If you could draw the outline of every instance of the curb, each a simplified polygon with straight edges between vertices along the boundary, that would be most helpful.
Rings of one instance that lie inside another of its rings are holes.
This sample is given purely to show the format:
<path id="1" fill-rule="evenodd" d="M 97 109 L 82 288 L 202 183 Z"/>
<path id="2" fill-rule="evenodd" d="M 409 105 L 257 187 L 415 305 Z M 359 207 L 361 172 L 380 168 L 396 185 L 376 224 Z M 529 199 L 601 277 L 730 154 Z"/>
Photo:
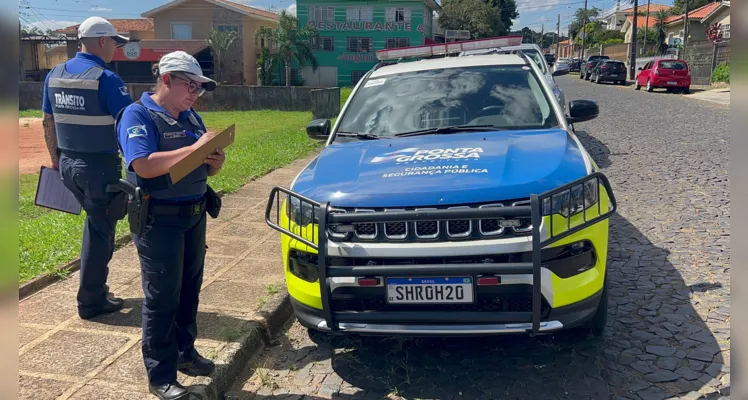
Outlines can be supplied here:
<path id="1" fill-rule="evenodd" d="M 257 321 L 251 321 L 246 324 L 244 329 L 245 333 L 236 341 L 231 343 L 215 358 L 216 368 L 213 374 L 209 377 L 198 377 L 189 388 L 190 394 L 190 399 L 199 400 L 210 400 L 223 399 L 226 391 L 230 389 L 237 377 L 251 360 L 256 356 L 271 342 L 273 337 L 282 331 L 285 324 L 293 314 L 289 295 L 285 287 L 275 294 L 262 306 L 259 312 L 261 319 Z"/>
<path id="2" fill-rule="evenodd" d="M 79 257 L 71 261 L 55 268 L 55 271 L 35 278 L 19 286 L 19 301 L 61 280 L 68 279 L 62 276 L 80 270 L 80 259 Z M 132 233 L 128 233 L 123 236 L 115 239 L 114 252 L 132 242 Z M 220 190 L 216 192 L 221 199 L 226 194 L 225 190 Z"/>

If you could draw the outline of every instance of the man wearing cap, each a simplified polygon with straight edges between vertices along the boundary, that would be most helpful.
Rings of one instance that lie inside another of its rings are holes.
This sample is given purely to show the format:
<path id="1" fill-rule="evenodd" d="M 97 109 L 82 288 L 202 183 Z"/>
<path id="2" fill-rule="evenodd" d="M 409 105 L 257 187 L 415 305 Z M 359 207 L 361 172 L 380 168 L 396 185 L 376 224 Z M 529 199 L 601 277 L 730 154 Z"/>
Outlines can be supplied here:
<path id="1" fill-rule="evenodd" d="M 124 301 L 110 296 L 107 284 L 108 268 L 114 249 L 116 221 L 124 217 L 124 197 L 105 191 L 108 184 L 117 183 L 121 175 L 121 163 L 114 126 L 116 114 L 133 101 L 122 79 L 105 66 L 112 60 L 116 49 L 129 41 L 119 34 L 111 23 L 101 17 L 92 17 L 85 20 L 78 28 L 81 50 L 71 59 L 54 67 L 45 79 L 42 109 L 45 139 L 54 169 L 58 169 L 65 185 L 76 197 L 87 214 L 84 229 L 80 260 L 80 285 L 77 297 L 79 317 L 86 319 L 121 309 Z"/>
<path id="2" fill-rule="evenodd" d="M 144 93 L 138 101 L 124 109 L 116 124 L 119 142 L 125 159 L 127 179 L 150 195 L 147 223 L 142 234 L 132 234 L 140 258 L 144 299 L 142 310 L 142 352 L 149 380 L 149 391 L 162 399 L 178 399 L 187 397 L 188 392 L 177 380 L 177 370 L 192 376 L 208 376 L 214 369 L 213 362 L 199 355 L 194 346 L 197 335 L 196 319 L 205 258 L 206 209 L 211 203 L 211 193 L 207 185 L 207 178 L 218 173 L 222 167 L 225 157 L 221 149 L 208 156 L 200 166 L 176 183 L 171 182 L 168 171 L 171 167 L 215 135 L 207 130 L 201 118 L 192 106 L 204 92 L 215 90 L 216 82 L 204 76 L 198 62 L 184 51 L 176 51 L 163 56 L 154 72 L 157 78 L 156 91 Z"/>

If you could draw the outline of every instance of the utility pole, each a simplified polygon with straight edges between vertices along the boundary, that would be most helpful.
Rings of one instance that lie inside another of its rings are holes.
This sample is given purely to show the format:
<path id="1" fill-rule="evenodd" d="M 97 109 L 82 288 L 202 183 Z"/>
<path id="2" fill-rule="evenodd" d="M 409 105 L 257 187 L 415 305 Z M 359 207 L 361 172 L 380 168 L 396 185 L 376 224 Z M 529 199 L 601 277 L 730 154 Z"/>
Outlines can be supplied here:
<path id="1" fill-rule="evenodd" d="M 556 52 L 556 56 L 557 60 L 559 56 L 560 36 L 560 14 L 558 14 L 557 26 L 556 45 L 556 49 L 555 54 Z"/>
<path id="2" fill-rule="evenodd" d="M 689 6 L 689 1 L 687 0 L 685 2 L 684 26 L 684 36 L 682 42 L 683 54 L 679 58 L 686 59 L 686 54 L 687 43 L 689 32 L 689 11 L 690 13 Z"/>
<path id="3" fill-rule="evenodd" d="M 541 51 L 543 47 L 544 37 L 544 24 L 541 25 L 540 43 Z"/>
<path id="4" fill-rule="evenodd" d="M 648 29 L 648 25 L 650 10 L 650 6 L 651 0 L 647 0 L 647 10 L 645 26 L 645 32 L 643 41 L 642 54 L 643 56 L 646 49 L 647 39 Z"/>
<path id="5" fill-rule="evenodd" d="M 635 79 L 636 69 L 636 47 L 638 40 L 637 35 L 638 37 L 638 0 L 634 0 L 633 22 L 632 31 L 632 36 L 630 54 L 630 64 L 629 68 L 630 72 L 630 79 L 633 80 Z"/>
<path id="6" fill-rule="evenodd" d="M 584 62 L 585 43 L 586 39 L 586 35 L 587 13 L 587 8 L 588 2 L 589 1 L 585 0 L 584 5 L 584 10 L 583 21 L 581 30 L 582 34 L 582 44 L 580 52 L 580 62 Z"/>

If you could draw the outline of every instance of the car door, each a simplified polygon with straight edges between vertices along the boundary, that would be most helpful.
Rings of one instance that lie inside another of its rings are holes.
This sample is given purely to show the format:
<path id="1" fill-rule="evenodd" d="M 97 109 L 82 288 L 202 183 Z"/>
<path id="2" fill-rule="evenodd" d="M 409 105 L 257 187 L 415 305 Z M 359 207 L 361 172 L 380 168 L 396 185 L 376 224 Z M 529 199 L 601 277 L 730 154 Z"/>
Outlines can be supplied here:
<path id="1" fill-rule="evenodd" d="M 637 77 L 637 83 L 641 86 L 646 85 L 647 80 L 649 77 L 650 72 L 653 65 L 653 61 L 651 61 L 645 65 L 640 72 Z"/>

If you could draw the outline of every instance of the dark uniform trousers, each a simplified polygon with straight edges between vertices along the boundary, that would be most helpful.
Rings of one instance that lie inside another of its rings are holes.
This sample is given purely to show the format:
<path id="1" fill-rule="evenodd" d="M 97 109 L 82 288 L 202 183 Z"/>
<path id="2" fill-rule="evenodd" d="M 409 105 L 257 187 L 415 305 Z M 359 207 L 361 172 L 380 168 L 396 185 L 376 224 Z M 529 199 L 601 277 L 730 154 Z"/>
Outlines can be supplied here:
<path id="1" fill-rule="evenodd" d="M 108 264 L 111 260 L 114 250 L 116 225 L 121 216 L 117 216 L 110 205 L 116 195 L 106 191 L 107 185 L 117 183 L 121 176 L 121 159 L 115 154 L 97 153 L 82 153 L 62 152 L 59 161 L 59 169 L 64 185 L 72 192 L 86 212 L 86 216 L 80 260 L 80 285 L 77 298 L 79 308 L 96 307 L 105 302 L 108 289 L 106 284 L 109 270 Z"/>
<path id="2" fill-rule="evenodd" d="M 206 226 L 206 214 L 203 210 L 198 216 L 184 216 L 151 214 L 145 231 L 141 236 L 133 235 L 133 240 L 136 245 L 140 258 L 142 271 L 142 286 L 144 293 L 143 316 L 143 338 L 142 347 L 144 360 L 150 383 L 157 385 L 171 383 L 177 379 L 177 363 L 194 361 L 197 355 L 194 345 L 197 334 L 196 320 L 200 290 L 203 279 Z"/>

